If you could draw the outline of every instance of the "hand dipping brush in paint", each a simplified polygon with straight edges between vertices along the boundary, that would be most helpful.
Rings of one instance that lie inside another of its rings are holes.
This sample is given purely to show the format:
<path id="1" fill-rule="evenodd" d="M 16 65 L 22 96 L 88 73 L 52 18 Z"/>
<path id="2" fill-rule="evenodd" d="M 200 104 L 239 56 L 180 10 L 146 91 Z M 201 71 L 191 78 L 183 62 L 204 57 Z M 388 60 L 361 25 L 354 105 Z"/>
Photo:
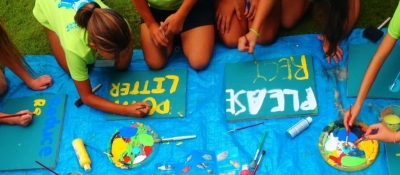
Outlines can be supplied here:
<path id="1" fill-rule="evenodd" d="M 361 110 L 365 99 L 382 66 L 394 47 L 397 41 L 400 36 L 400 6 L 397 6 L 396 10 L 389 25 L 387 34 L 385 35 L 381 43 L 375 53 L 367 69 L 362 82 L 360 88 L 356 101 L 352 108 L 351 115 L 348 115 L 349 111 L 345 112 L 344 123 L 347 130 L 354 122 L 359 114 Z M 384 124 L 380 123 L 380 124 L 371 125 L 367 132 L 367 139 L 375 139 L 387 142 L 393 142 L 398 141 L 400 136 L 397 132 L 393 132 L 388 129 Z M 379 128 L 379 132 L 374 135 L 368 135 L 374 128 Z M 349 123 L 346 122 L 348 117 L 351 117 Z M 392 84 L 387 86 L 388 90 L 390 90 Z M 396 73 L 391 76 L 396 78 Z M 398 67 L 398 65 L 391 65 L 395 67 Z"/>

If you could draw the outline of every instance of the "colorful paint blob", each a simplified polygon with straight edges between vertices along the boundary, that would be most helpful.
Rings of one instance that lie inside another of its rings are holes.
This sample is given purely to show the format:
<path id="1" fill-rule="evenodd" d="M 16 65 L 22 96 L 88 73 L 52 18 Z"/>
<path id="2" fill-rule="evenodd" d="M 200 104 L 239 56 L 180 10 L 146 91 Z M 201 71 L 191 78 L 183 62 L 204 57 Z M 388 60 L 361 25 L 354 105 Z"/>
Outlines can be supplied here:
<path id="1" fill-rule="evenodd" d="M 111 141 L 109 147 L 109 158 L 112 163 L 117 167 L 123 169 L 129 169 L 137 167 L 145 163 L 154 153 L 156 146 L 154 141 L 157 137 L 157 135 L 150 127 L 139 122 L 137 122 L 132 124 L 128 127 L 123 127 L 119 130 L 112 136 Z"/>
<path id="2" fill-rule="evenodd" d="M 343 120 L 338 120 L 331 123 L 325 127 L 319 138 L 319 149 L 322 156 L 327 163 L 336 169 L 348 172 L 360 171 L 368 167 L 373 163 L 376 158 L 378 154 L 379 148 L 379 144 L 377 140 L 366 140 L 362 142 L 357 145 L 353 144 L 354 143 L 361 139 L 368 127 L 365 123 L 356 120 L 350 130 L 348 141 L 349 147 L 344 146 L 346 138 L 346 130 L 343 124 Z"/>

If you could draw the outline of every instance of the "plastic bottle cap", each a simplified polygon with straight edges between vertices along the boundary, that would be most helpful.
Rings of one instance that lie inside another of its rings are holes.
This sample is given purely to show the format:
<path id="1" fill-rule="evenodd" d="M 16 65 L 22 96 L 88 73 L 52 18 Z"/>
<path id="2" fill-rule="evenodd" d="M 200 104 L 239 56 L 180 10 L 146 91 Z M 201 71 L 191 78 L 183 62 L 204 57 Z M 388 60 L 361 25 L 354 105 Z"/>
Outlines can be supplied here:
<path id="1" fill-rule="evenodd" d="M 249 170 L 249 166 L 247 164 L 243 164 L 242 166 L 242 170 Z"/>
<path id="2" fill-rule="evenodd" d="M 305 119 L 309 122 L 307 123 L 310 123 L 314 120 L 310 117 L 308 117 Z"/>
<path id="3" fill-rule="evenodd" d="M 90 172 L 91 171 L 91 167 L 90 164 L 84 164 L 84 167 L 83 167 L 86 172 Z"/>

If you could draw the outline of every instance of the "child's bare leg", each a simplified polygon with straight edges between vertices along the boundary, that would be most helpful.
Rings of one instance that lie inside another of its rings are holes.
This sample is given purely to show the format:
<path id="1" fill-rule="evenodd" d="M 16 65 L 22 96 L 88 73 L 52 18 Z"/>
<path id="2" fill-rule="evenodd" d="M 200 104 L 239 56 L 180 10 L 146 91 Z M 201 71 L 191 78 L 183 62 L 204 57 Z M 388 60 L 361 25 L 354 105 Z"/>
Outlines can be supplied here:
<path id="1" fill-rule="evenodd" d="M 221 39 L 227 47 L 231 47 L 232 48 L 237 47 L 239 37 L 245 35 L 248 31 L 247 25 L 247 21 L 244 15 L 242 15 L 241 20 L 239 20 L 235 12 L 235 10 L 231 15 L 231 20 L 228 33 L 224 32 L 222 27 L 216 26 L 218 25 L 217 23 L 218 19 L 216 19 L 216 23 L 215 23 L 217 30 L 218 28 L 220 29 L 216 31 Z M 242 14 L 245 12 L 246 4 L 245 5 L 245 0 L 236 0 L 239 6 L 240 10 Z M 221 5 L 217 8 L 225 8 L 227 7 L 222 7 L 222 5 Z M 231 4 L 226 4 L 229 5 L 233 5 Z M 216 1 L 217 3 L 220 1 Z M 218 4 L 215 5 L 218 6 Z"/>
<path id="2" fill-rule="evenodd" d="M 146 24 L 142 22 L 141 27 L 141 43 L 145 60 L 147 64 L 151 69 L 158 70 L 163 68 L 167 65 L 168 58 L 171 54 L 173 49 L 173 36 L 170 36 L 170 38 L 168 38 L 168 45 L 166 53 L 165 51 L 165 47 L 160 46 L 160 47 L 155 45 L 150 37 L 149 30 Z"/>
<path id="3" fill-rule="evenodd" d="M 282 1 L 281 14 L 281 26 L 288 29 L 293 28 L 305 13 L 307 10 L 310 4 L 310 1 L 308 0 L 280 0 Z"/>
<path id="4" fill-rule="evenodd" d="M 200 26 L 181 33 L 182 45 L 185 56 L 187 57 L 192 68 L 197 70 L 201 70 L 205 68 L 209 64 L 213 50 L 215 37 L 214 39 L 214 25 L 203 25 L 205 26 Z"/>

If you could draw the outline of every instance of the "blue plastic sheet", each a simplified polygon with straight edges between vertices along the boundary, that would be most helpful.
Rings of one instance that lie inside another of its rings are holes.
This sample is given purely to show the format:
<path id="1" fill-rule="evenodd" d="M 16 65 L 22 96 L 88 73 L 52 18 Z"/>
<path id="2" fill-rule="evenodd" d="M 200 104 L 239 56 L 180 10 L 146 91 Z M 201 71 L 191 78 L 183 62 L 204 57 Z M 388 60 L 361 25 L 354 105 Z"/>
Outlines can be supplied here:
<path id="1" fill-rule="evenodd" d="M 67 94 L 67 102 L 57 166 L 54 171 L 63 174 L 78 171 L 84 174 L 155 174 L 157 168 L 155 164 L 165 161 L 175 161 L 183 158 L 193 150 L 226 150 L 237 146 L 239 150 L 241 164 L 245 163 L 249 164 L 253 157 L 264 131 L 268 131 L 263 149 L 267 151 L 256 174 L 292 175 L 303 174 L 311 175 L 330 174 L 351 174 L 334 169 L 323 160 L 318 149 L 318 138 L 324 127 L 335 120 L 342 118 L 343 113 L 356 99 L 347 97 L 347 81 L 348 45 L 371 43 L 361 35 L 364 29 L 355 29 L 347 40 L 343 41 L 341 45 L 345 54 L 343 60 L 338 65 L 333 62 L 329 65 L 324 57 L 320 42 L 315 34 L 302 35 L 278 38 L 274 44 L 265 46 L 257 45 L 255 51 L 257 59 L 277 58 L 304 54 L 311 55 L 313 59 L 316 87 L 316 94 L 319 110 L 319 115 L 313 117 L 313 122 L 310 127 L 293 139 L 289 139 L 285 135 L 286 130 L 306 116 L 287 118 L 229 123 L 225 119 L 225 110 L 224 66 L 229 63 L 248 61 L 252 61 L 252 56 L 247 53 L 238 52 L 237 49 L 229 49 L 219 44 L 215 46 L 213 57 L 209 66 L 204 71 L 196 71 L 191 68 L 181 50 L 176 51 L 167 65 L 168 68 L 188 68 L 187 93 L 187 105 L 186 117 L 169 119 L 137 119 L 118 121 L 105 121 L 105 113 L 84 105 L 79 108 L 75 107 L 74 103 L 79 97 L 73 81 L 60 67 L 52 56 L 42 56 L 32 55 L 26 56 L 27 61 L 38 74 L 50 74 L 53 78 L 55 84 L 45 91 L 32 91 L 17 77 L 10 70 L 6 69 L 6 75 L 10 90 L 0 98 L 0 105 L 3 107 L 7 99 L 20 97 L 50 94 Z M 102 151 L 106 151 L 111 138 L 115 131 L 136 121 L 150 125 L 162 137 L 170 137 L 184 135 L 197 135 L 196 139 L 183 141 L 179 146 L 176 141 L 168 144 L 158 144 L 157 156 L 142 167 L 129 170 L 122 170 L 117 168 L 108 160 L 107 156 L 98 151 L 87 148 L 89 154 L 92 161 L 92 172 L 86 173 L 79 165 L 71 143 L 74 138 L 82 138 L 85 143 Z M 387 100 L 367 99 L 358 118 L 368 124 L 377 123 L 380 111 L 387 105 L 400 102 L 395 100 Z M 369 168 L 352 174 L 388 174 L 384 144 L 380 143 L 379 155 L 376 160 Z M 108 75 L 112 69 L 104 68 L 95 68 L 89 73 L 92 86 L 108 81 Z M 134 56 L 129 70 L 148 70 L 141 50 L 134 50 Z M 53 174 L 46 170 L 34 170 L 1 172 L 5 174 Z M 265 124 L 227 134 L 227 130 L 255 123 L 265 120 Z M 107 90 L 103 87 L 96 93 L 101 96 L 107 97 Z"/>

